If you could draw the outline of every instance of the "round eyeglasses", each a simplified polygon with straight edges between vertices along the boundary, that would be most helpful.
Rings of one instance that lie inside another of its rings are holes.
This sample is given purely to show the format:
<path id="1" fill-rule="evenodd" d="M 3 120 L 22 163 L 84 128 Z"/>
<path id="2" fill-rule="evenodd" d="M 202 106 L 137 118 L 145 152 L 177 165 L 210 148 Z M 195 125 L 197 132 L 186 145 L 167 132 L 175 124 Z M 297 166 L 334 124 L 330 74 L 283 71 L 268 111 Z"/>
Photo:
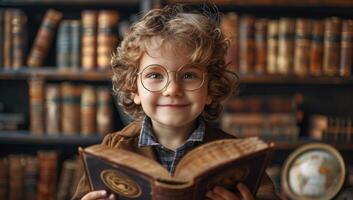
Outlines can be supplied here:
<path id="1" fill-rule="evenodd" d="M 184 90 L 189 91 L 193 91 L 201 88 L 205 80 L 206 72 L 197 67 L 187 65 L 183 66 L 176 71 L 169 71 L 164 67 L 160 65 L 156 64 L 152 64 L 145 67 L 141 72 L 137 73 L 140 77 L 141 83 L 145 89 L 151 92 L 160 92 L 167 88 L 170 82 L 171 82 L 172 76 L 170 76 L 170 73 L 174 73 L 175 80 Z"/>

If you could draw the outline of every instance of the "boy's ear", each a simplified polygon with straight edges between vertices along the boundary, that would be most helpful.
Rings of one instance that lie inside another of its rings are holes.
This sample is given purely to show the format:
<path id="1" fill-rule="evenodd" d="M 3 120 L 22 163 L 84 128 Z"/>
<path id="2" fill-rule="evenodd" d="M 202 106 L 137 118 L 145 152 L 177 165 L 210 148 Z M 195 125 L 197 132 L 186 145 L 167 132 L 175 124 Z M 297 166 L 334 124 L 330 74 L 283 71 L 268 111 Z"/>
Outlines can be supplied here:
<path id="1" fill-rule="evenodd" d="M 133 94 L 134 98 L 133 99 L 134 103 L 139 105 L 140 103 L 141 105 L 141 100 L 140 96 L 136 93 Z"/>

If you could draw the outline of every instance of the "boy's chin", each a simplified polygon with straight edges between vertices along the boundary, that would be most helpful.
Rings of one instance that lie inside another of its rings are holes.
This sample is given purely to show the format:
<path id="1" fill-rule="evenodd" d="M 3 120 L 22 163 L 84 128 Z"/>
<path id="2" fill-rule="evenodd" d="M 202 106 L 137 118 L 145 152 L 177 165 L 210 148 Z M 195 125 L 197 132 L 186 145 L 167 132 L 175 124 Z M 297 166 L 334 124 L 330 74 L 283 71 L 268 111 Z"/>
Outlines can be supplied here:
<path id="1" fill-rule="evenodd" d="M 173 117 L 173 116 L 171 117 L 165 117 L 162 119 L 156 119 L 155 122 L 161 125 L 166 126 L 173 128 L 175 128 L 187 126 L 191 125 L 195 120 L 189 119 Z"/>

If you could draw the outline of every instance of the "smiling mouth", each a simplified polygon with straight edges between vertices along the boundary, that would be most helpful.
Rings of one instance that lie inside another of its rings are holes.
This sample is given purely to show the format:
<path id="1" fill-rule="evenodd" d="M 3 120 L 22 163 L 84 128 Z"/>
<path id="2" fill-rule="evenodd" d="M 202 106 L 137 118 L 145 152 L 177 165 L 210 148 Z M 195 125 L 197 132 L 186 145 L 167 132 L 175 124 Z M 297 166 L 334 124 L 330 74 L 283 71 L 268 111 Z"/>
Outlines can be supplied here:
<path id="1" fill-rule="evenodd" d="M 186 107 L 190 105 L 188 104 L 166 104 L 162 105 L 157 105 L 160 107 L 166 107 L 177 108 Z"/>

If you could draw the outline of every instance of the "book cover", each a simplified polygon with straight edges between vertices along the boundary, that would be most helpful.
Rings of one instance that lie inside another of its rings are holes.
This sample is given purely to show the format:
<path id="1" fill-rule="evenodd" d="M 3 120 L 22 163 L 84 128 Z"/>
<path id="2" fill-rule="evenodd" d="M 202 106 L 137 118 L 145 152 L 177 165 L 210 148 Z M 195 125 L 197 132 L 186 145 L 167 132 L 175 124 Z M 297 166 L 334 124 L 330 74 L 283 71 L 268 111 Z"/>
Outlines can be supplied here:
<path id="1" fill-rule="evenodd" d="M 256 194 L 262 178 L 274 145 L 266 143 L 255 137 L 243 139 L 225 139 L 211 142 L 200 146 L 194 149 L 183 157 L 178 164 L 174 175 L 170 175 L 168 171 L 155 161 L 132 152 L 123 149 L 113 148 L 101 144 L 92 146 L 79 150 L 92 191 L 97 190 L 104 189 L 117 195 L 119 200 L 138 199 L 150 200 L 151 199 L 167 200 L 178 199 L 204 199 L 207 191 L 218 185 L 225 187 L 235 192 L 237 182 L 242 182 L 247 185 L 252 194 Z"/>
<path id="2" fill-rule="evenodd" d="M 96 68 L 97 62 L 97 14 L 98 16 L 97 11 L 93 10 L 83 10 L 81 13 L 82 34 L 81 37 L 81 65 L 84 70 L 93 70 Z"/>
<path id="3" fill-rule="evenodd" d="M 277 69 L 277 65 L 278 45 L 278 20 L 271 20 L 268 22 L 267 35 L 267 68 L 266 72 L 269 74 L 276 74 L 278 70 Z"/>

